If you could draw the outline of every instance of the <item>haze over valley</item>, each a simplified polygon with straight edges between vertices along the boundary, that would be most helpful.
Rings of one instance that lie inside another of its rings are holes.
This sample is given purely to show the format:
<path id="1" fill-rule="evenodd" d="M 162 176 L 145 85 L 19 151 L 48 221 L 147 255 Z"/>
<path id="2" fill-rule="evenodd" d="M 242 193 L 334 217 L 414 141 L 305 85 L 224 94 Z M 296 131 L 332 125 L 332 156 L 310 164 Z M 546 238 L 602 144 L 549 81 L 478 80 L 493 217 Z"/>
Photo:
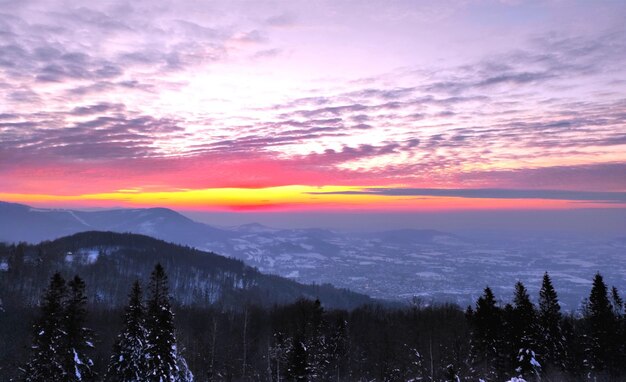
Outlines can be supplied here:
<path id="1" fill-rule="evenodd" d="M 504 300 L 512 294 L 511 281 L 522 280 L 536 296 L 544 272 L 549 272 L 559 288 L 564 309 L 575 312 L 580 308 L 581 301 L 594 273 L 601 272 L 616 288 L 625 289 L 626 257 L 626 236 L 612 235 L 582 237 L 575 234 L 555 233 L 538 236 L 534 233 L 463 235 L 435 230 L 403 229 L 362 232 L 348 232 L 318 228 L 296 229 L 277 229 L 254 223 L 228 227 L 216 227 L 194 221 L 174 211 L 162 208 L 87 211 L 41 209 L 7 203 L 0 205 L 1 240 L 27 241 L 34 243 L 80 232 L 95 230 L 138 233 L 197 248 L 240 260 L 264 273 L 275 274 L 305 283 L 330 284 L 383 299 L 409 303 L 417 296 L 424 305 L 436 302 L 450 302 L 465 306 L 472 303 L 485 285 L 490 285 Z"/>

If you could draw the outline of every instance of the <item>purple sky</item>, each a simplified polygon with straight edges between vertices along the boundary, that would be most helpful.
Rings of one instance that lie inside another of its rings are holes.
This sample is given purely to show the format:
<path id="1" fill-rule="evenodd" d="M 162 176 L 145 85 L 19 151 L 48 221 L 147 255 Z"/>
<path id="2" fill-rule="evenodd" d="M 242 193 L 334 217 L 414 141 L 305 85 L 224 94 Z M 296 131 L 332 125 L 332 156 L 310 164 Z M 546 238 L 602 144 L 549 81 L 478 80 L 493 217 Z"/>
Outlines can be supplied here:
<path id="1" fill-rule="evenodd" d="M 275 209 L 294 211 L 331 210 L 423 211 L 479 209 L 574 209 L 580 207 L 625 207 L 626 175 L 626 1 L 320 1 L 0 1 L 0 199 L 47 206 L 106 207 L 116 205 L 165 206 L 179 209 L 209 211 Z"/>

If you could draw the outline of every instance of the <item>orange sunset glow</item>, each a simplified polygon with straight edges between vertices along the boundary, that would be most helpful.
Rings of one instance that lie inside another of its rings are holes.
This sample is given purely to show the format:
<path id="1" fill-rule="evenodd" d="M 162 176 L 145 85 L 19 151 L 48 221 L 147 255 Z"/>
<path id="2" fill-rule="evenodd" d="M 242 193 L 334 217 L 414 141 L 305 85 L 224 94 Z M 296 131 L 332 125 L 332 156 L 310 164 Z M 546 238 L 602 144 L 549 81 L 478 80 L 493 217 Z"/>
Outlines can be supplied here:
<path id="1" fill-rule="evenodd" d="M 482 29 L 493 20 L 468 19 L 454 12 L 442 12 L 437 23 L 404 12 L 401 4 L 392 5 L 380 20 L 365 6 L 347 10 L 347 3 L 326 4 L 313 8 L 303 3 L 285 4 L 280 13 L 257 4 L 246 11 L 223 3 L 210 16 L 186 6 L 157 10 L 140 6 L 128 14 L 106 5 L 93 5 L 92 11 L 120 19 L 119 29 L 69 16 L 61 21 L 46 2 L 33 2 L 11 10 L 23 23 L 12 24 L 0 68 L 3 84 L 0 106 L 0 200 L 42 206 L 91 208 L 112 207 L 165 207 L 203 211 L 414 211 L 624 208 L 626 201 L 626 155 L 622 39 L 615 40 L 610 22 L 575 37 L 577 14 L 566 17 L 555 34 L 549 25 L 506 13 L 508 8 L 498 5 L 492 11 L 521 27 L 500 32 L 517 44 L 509 45 Z M 27 25 L 65 25 L 40 33 Z M 546 4 L 545 13 L 556 19 L 563 16 Z M 437 31 L 436 37 L 425 38 L 419 28 Z M 148 24 L 137 14 L 150 13 Z M 234 17 L 248 11 L 253 17 Z"/>
<path id="2" fill-rule="evenodd" d="M 572 200 L 529 199 L 521 198 L 496 199 L 487 197 L 478 198 L 421 196 L 388 196 L 372 194 L 341 194 L 341 192 L 354 192 L 365 188 L 355 187 L 327 186 L 321 187 L 299 186 L 284 186 L 265 188 L 227 188 L 195 190 L 163 191 L 120 190 L 112 193 L 71 195 L 13 194 L 0 194 L 0 199 L 12 202 L 19 202 L 37 206 L 41 205 L 61 207 L 148 207 L 162 205 L 188 210 L 235 210 L 239 211 L 263 209 L 273 211 L 296 210 L 302 211 L 313 210 L 330 210 L 411 211 L 461 210 L 484 209 L 563 209 L 572 208 Z M 585 201 L 580 207 L 604 207 L 604 204 Z"/>

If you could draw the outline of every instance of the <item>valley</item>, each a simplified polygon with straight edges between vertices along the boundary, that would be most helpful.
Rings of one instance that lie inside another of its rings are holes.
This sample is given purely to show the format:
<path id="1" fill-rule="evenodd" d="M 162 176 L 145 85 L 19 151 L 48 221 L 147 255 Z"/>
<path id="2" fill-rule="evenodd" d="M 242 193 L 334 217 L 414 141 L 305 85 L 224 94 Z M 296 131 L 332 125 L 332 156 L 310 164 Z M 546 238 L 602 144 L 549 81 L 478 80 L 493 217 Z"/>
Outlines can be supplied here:
<path id="1" fill-rule="evenodd" d="M 94 212 L 34 209 L 27 206 L 5 203 L 0 205 L 1 241 L 26 241 L 34 243 L 78 232 L 95 230 L 138 233 L 241 260 L 262 272 L 289 278 L 302 283 L 330 284 L 381 299 L 428 304 L 435 302 L 451 302 L 464 306 L 474 301 L 485 286 L 489 285 L 500 300 L 507 301 L 513 293 L 513 285 L 518 279 L 528 286 L 531 296 L 535 298 L 544 272 L 548 271 L 553 279 L 565 310 L 575 311 L 581 306 L 581 296 L 587 295 L 591 279 L 596 272 L 602 273 L 609 284 L 625 291 L 626 283 L 622 275 L 626 273 L 626 240 L 618 238 L 550 237 L 467 237 L 439 231 L 410 229 L 361 233 L 338 232 L 324 229 L 276 229 L 258 224 L 249 224 L 233 227 L 215 227 L 193 221 L 174 211 L 162 208 L 146 209 L 125 209 Z M 92 253 L 84 261 L 93 262 L 97 259 Z M 6 266 L 0 263 L 0 271 Z"/>

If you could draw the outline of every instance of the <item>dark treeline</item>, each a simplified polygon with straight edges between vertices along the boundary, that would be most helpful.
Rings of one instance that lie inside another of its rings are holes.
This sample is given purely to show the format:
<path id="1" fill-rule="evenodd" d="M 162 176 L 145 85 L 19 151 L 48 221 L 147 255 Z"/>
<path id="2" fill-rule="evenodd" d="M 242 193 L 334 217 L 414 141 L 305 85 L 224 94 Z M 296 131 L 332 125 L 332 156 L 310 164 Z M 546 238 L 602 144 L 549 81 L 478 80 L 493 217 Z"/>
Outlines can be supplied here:
<path id="1" fill-rule="evenodd" d="M 67 282 L 58 274 L 54 275 L 42 295 L 38 309 L 25 308 L 1 312 L 0 319 L 3 343 L 0 374 L 0 380 L 52 381 L 322 381 L 505 381 L 516 377 L 529 381 L 623 381 L 626 377 L 624 304 L 617 290 L 608 288 L 599 274 L 595 276 L 591 290 L 579 314 L 562 314 L 557 294 L 547 273 L 544 277 L 537 304 L 533 304 L 523 284 L 517 282 L 513 302 L 503 305 L 498 303 L 490 288 L 465 312 L 453 305 L 421 306 L 417 304 L 405 309 L 368 305 L 351 310 L 327 310 L 319 300 L 302 300 L 268 309 L 250 303 L 237 310 L 220 306 L 170 306 L 167 277 L 163 268 L 157 264 L 147 285 L 145 296 L 140 282 L 128 286 L 128 303 L 124 310 L 106 310 L 86 304 L 84 281 L 77 276 Z"/>
<path id="2" fill-rule="evenodd" d="M 264 274 L 238 260 L 221 256 L 217 254 L 166 242 L 142 235 L 90 231 L 32 245 L 24 243 L 13 245 L 0 244 L 0 264 L 9 269 L 0 270 L 0 297 L 6 306 L 35 305 L 39 299 L 41 291 L 47 285 L 50 275 L 58 271 L 67 276 L 79 274 L 88 286 L 88 303 L 101 306 L 118 307 L 126 304 L 127 288 L 137 278 L 147 278 L 157 261 L 166 268 L 170 277 L 170 291 L 174 300 L 181 305 L 197 305 L 208 307 L 216 303 L 237 308 L 247 300 L 266 306 L 289 303 L 302 296 L 314 299 L 318 296 L 327 306 L 350 309 L 374 301 L 367 296 L 327 284 L 317 285 L 306 285 L 278 276 Z"/>
<path id="3" fill-rule="evenodd" d="M 558 301 L 558 296 L 547 273 L 545 273 L 539 294 L 538 307 L 532 303 L 525 287 L 520 281 L 516 284 L 513 302 L 500 307 L 490 288 L 486 288 L 474 307 L 468 307 L 466 314 L 471 330 L 468 369 L 464 373 L 481 376 L 485 380 L 498 380 L 516 374 L 527 380 L 571 381 L 580 380 L 603 381 L 623 381 L 626 377 L 626 326 L 623 301 L 615 287 L 609 291 L 601 275 L 595 275 L 589 297 L 584 300 L 579 314 L 562 315 Z"/>

